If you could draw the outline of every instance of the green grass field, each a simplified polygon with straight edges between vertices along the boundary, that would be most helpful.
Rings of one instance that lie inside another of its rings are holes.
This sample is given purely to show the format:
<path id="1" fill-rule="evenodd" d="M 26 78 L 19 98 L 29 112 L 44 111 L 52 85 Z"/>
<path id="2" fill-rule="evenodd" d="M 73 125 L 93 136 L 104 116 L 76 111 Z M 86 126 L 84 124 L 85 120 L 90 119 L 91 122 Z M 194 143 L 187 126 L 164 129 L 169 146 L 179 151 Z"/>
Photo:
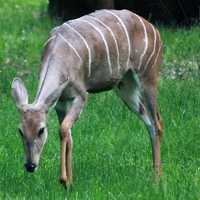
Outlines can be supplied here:
<path id="1" fill-rule="evenodd" d="M 88 103 L 80 119 L 73 128 L 74 147 L 73 152 L 73 161 L 74 183 L 71 192 L 65 191 L 58 182 L 59 170 L 59 147 L 58 124 L 54 110 L 50 113 L 48 122 L 49 130 L 49 137 L 41 158 L 39 169 L 33 174 L 27 174 L 23 169 L 23 149 L 17 129 L 19 118 L 10 94 L 11 80 L 17 75 L 22 77 L 29 91 L 31 101 L 36 91 L 37 83 L 37 74 L 39 69 L 42 46 L 50 30 L 54 25 L 48 18 L 46 12 L 47 0 L 39 0 L 30 1 L 22 0 L 0 0 L 0 124 L 0 199 L 58 199 L 101 200 L 108 199 L 112 200 L 143 199 L 195 200 L 200 199 L 200 82 L 199 74 L 200 60 L 200 42 L 199 37 L 200 27 L 196 25 L 189 29 L 168 27 L 159 27 L 164 43 L 164 56 L 161 76 L 158 87 L 158 101 L 164 124 L 164 134 L 162 142 L 162 178 L 158 185 L 153 182 L 151 155 L 148 135 L 143 125 L 122 103 L 113 92 L 108 92 L 90 96 Z"/>

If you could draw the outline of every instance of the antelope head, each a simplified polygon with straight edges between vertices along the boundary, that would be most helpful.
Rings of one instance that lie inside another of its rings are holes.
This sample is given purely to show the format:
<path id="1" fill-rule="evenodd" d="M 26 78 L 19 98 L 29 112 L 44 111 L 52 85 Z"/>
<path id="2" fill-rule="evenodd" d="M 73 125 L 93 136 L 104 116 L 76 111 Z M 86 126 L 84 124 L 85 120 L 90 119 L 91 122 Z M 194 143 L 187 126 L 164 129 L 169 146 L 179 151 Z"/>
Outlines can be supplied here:
<path id="1" fill-rule="evenodd" d="M 29 172 L 34 172 L 37 167 L 39 163 L 40 156 L 44 145 L 47 139 L 48 134 L 46 120 L 47 122 L 47 114 L 50 107 L 53 106 L 59 97 L 63 89 L 62 85 L 57 89 L 42 102 L 36 102 L 32 104 L 28 104 L 28 94 L 26 89 L 23 83 L 20 78 L 14 78 L 12 85 L 12 95 L 14 100 L 16 104 L 17 109 L 21 117 L 20 124 L 18 129 L 21 137 L 24 149 L 24 157 L 25 161 L 24 165 L 25 169 Z"/>

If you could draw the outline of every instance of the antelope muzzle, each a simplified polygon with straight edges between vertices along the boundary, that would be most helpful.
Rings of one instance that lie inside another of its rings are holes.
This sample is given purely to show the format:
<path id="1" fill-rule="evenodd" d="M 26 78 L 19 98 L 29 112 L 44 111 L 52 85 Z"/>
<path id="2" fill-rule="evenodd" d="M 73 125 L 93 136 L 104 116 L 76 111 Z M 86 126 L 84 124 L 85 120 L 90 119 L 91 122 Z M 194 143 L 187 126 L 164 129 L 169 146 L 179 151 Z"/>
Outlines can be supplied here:
<path id="1" fill-rule="evenodd" d="M 27 172 L 34 172 L 37 166 L 35 165 L 37 164 L 31 163 L 25 163 L 24 166 Z"/>

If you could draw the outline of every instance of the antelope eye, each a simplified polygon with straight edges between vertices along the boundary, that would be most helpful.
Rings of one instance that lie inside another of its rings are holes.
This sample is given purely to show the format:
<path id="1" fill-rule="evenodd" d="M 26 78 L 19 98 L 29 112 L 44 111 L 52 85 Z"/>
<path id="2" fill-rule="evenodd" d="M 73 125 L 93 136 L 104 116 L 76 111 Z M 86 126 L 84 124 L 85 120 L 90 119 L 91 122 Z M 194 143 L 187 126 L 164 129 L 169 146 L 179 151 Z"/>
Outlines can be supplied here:
<path id="1" fill-rule="evenodd" d="M 41 128 L 40 128 L 38 132 L 38 135 L 39 137 L 44 133 L 45 127 Z"/>
<path id="2" fill-rule="evenodd" d="M 19 134 L 23 137 L 23 133 L 21 129 L 19 127 L 18 130 Z"/>

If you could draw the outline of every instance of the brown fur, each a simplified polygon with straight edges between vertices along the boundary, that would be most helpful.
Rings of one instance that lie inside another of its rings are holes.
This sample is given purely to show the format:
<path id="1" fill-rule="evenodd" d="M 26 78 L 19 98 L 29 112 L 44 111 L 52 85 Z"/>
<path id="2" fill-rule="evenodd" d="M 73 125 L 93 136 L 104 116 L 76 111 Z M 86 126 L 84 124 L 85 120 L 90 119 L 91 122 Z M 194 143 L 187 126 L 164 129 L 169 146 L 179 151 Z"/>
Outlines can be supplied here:
<path id="1" fill-rule="evenodd" d="M 158 31 L 146 20 L 127 10 L 118 11 L 114 10 L 101 10 L 76 20 L 69 21 L 53 30 L 50 34 L 49 40 L 45 46 L 42 58 L 42 66 L 40 74 L 39 84 L 34 107 L 28 106 L 29 110 L 22 109 L 22 123 L 24 135 L 38 138 L 37 133 L 40 123 L 46 121 L 46 114 L 49 108 L 54 104 L 59 119 L 60 127 L 61 149 L 61 167 L 60 180 L 65 186 L 70 184 L 72 180 L 72 169 L 71 165 L 72 153 L 72 140 L 70 130 L 75 122 L 78 118 L 86 102 L 88 92 L 98 92 L 110 89 L 114 89 L 129 108 L 133 112 L 144 122 L 150 135 L 152 150 L 153 163 L 156 173 L 160 175 L 160 144 L 162 132 L 162 126 L 156 100 L 156 90 L 157 80 L 159 76 L 159 69 L 162 58 L 162 43 Z M 17 104 L 27 103 L 26 92 L 19 80 L 13 87 L 13 95 Z M 119 48 L 119 60 L 120 66 L 117 65 L 117 50 L 115 41 L 110 32 L 106 27 L 99 23 L 94 18 L 98 19 L 112 30 Z M 84 41 L 85 39 L 91 51 L 91 68 L 89 68 L 89 52 Z M 130 59 L 129 56 L 129 45 L 127 36 L 121 21 L 122 21 L 128 33 L 130 44 Z M 154 35 L 155 31 L 157 37 L 154 55 L 152 54 L 154 47 Z M 145 49 L 145 27 L 147 32 L 148 45 Z M 109 68 L 109 54 L 112 69 Z M 108 47 L 108 52 L 106 52 L 106 43 Z M 101 32 L 105 38 L 106 42 L 103 39 Z M 39 138 L 37 142 L 42 142 Z M 23 94 L 21 98 L 19 94 Z M 148 64 L 149 57 L 151 58 Z"/>

